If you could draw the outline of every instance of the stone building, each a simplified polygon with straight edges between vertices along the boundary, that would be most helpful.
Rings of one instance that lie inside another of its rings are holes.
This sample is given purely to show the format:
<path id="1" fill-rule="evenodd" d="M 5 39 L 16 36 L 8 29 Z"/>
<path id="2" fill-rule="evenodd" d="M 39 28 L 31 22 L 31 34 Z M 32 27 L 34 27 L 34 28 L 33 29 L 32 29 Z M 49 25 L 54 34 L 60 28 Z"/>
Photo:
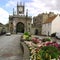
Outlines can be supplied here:
<path id="1" fill-rule="evenodd" d="M 26 31 L 31 33 L 32 34 L 41 35 L 42 29 L 42 24 L 50 17 L 54 15 L 54 13 L 52 12 L 39 14 L 38 16 L 33 17 L 33 24 L 31 24 L 32 20 L 32 17 L 30 16 L 28 16 L 28 10 L 25 11 L 25 4 L 17 4 L 17 9 L 16 14 L 13 8 L 13 15 L 9 15 L 9 31 L 12 33 L 22 33 L 26 32 Z M 26 12 L 26 16 L 25 14 Z"/>
<path id="2" fill-rule="evenodd" d="M 42 25 L 45 21 L 46 22 L 47 19 L 55 15 L 53 12 L 48 12 L 50 13 L 45 13 L 39 14 L 39 15 L 34 17 L 33 20 L 33 29 L 34 31 L 33 32 L 38 35 L 41 35 L 42 29 Z"/>
<path id="3" fill-rule="evenodd" d="M 13 15 L 9 15 L 9 31 L 12 33 L 22 33 L 27 32 L 25 31 L 31 32 L 31 25 L 32 17 L 28 16 L 28 10 L 26 10 L 26 15 L 24 14 L 25 12 L 25 4 L 17 4 L 17 14 L 14 13 L 14 8 L 13 11 Z"/>
<path id="4" fill-rule="evenodd" d="M 39 35 L 41 34 L 41 30 L 42 24 L 42 15 L 40 13 L 39 15 L 33 18 L 33 22 L 34 34 Z"/>

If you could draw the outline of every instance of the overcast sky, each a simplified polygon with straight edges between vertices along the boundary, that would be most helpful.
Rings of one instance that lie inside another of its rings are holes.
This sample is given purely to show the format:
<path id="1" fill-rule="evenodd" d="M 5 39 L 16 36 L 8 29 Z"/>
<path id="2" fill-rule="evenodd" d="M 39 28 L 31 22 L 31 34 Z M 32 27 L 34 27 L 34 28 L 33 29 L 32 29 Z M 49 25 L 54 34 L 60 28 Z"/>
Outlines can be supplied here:
<path id="1" fill-rule="evenodd" d="M 60 0 L 0 0 L 0 23 L 6 24 L 7 22 L 8 24 L 9 18 L 8 20 L 10 13 L 11 15 L 14 7 L 16 11 L 16 6 L 18 1 L 18 4 L 20 2 L 24 2 L 25 4 L 25 10 L 28 9 L 29 14 L 28 12 L 29 16 L 35 16 L 39 14 L 40 13 L 46 12 L 44 13 L 49 12 L 51 11 L 55 13 L 60 13 Z"/>

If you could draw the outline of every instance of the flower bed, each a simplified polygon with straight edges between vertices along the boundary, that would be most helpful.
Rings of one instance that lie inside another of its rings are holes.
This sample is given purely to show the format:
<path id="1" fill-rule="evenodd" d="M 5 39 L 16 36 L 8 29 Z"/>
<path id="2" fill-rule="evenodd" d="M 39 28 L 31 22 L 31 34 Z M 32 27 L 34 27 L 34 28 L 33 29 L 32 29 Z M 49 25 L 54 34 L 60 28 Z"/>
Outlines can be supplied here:
<path id="1" fill-rule="evenodd" d="M 57 60 L 59 58 L 60 54 L 60 43 L 59 45 L 56 41 L 52 41 L 52 39 L 50 38 L 46 38 L 40 39 L 36 37 L 32 37 L 32 38 L 30 37 L 32 36 L 28 37 L 32 39 L 28 40 L 30 39 L 26 40 L 28 39 L 24 39 L 24 42 L 28 47 L 30 51 L 30 60 L 35 60 L 33 59 L 38 60 L 49 60 L 53 59 Z"/>
<path id="2" fill-rule="evenodd" d="M 41 59 L 46 60 L 50 60 L 55 58 L 57 60 L 59 55 L 59 52 L 57 48 L 53 46 L 46 46 L 42 47 L 39 51 L 39 55 L 41 56 Z"/>

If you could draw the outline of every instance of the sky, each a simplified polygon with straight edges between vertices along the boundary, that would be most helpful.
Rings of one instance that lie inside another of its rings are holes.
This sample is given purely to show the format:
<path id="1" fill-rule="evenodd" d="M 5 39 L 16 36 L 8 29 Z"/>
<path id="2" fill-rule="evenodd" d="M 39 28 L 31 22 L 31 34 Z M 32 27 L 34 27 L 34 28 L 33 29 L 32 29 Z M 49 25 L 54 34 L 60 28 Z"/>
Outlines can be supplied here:
<path id="1" fill-rule="evenodd" d="M 29 16 L 37 16 L 39 14 L 48 12 L 46 13 L 51 12 L 52 12 L 60 14 L 60 0 L 0 0 L 0 23 L 1 23 L 5 24 L 9 22 L 9 15 L 12 15 L 13 11 L 13 7 L 14 8 L 16 12 L 17 1 L 19 4 L 21 2 L 25 3 L 25 10 L 28 9 L 28 12 Z"/>

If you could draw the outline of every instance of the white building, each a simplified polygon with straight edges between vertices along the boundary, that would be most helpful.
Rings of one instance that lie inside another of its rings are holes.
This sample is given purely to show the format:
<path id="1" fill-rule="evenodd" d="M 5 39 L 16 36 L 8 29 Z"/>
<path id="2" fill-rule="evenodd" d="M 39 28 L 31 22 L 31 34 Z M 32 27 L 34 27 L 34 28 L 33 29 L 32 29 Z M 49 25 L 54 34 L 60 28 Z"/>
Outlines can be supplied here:
<path id="1" fill-rule="evenodd" d="M 42 35 L 51 35 L 51 34 L 56 32 L 60 32 L 60 16 L 59 15 L 55 15 L 50 17 L 42 24 Z"/>

